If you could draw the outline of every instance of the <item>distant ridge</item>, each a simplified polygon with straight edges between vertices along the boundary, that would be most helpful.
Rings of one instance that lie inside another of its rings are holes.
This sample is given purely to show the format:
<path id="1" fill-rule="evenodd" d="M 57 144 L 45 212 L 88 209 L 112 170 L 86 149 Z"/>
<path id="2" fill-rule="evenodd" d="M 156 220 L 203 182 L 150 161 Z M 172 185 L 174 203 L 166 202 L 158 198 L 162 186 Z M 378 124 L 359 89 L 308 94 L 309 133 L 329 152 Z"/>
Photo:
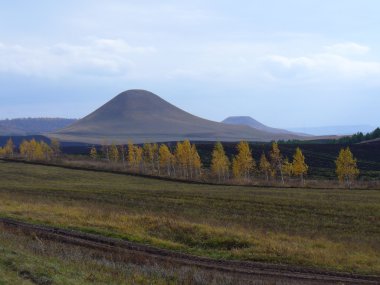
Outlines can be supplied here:
<path id="1" fill-rule="evenodd" d="M 19 129 L 13 127 L 9 127 L 0 123 L 0 136 L 6 136 L 21 135 L 25 135 L 25 132 L 23 130 L 19 130 Z"/>
<path id="2" fill-rule="evenodd" d="M 308 133 L 308 134 L 320 136 L 321 135 L 352 135 L 359 132 L 368 133 L 374 130 L 375 128 L 374 126 L 366 125 L 349 125 L 343 126 L 345 125 L 341 126 L 329 126 L 313 127 L 291 128 L 290 130 L 295 132 Z"/>
<path id="3" fill-rule="evenodd" d="M 251 127 L 255 129 L 264 131 L 275 134 L 277 134 L 300 135 L 284 129 L 274 128 L 265 125 L 249 116 L 231 116 L 222 121 L 222 123 L 234 125 L 242 125 Z"/>
<path id="4" fill-rule="evenodd" d="M 155 142 L 178 141 L 188 139 L 195 141 L 237 141 L 241 140 L 256 141 L 268 141 L 282 139 L 301 139 L 304 137 L 291 134 L 276 134 L 261 130 L 245 126 L 238 126 L 225 124 L 200 118 L 182 110 L 164 100 L 155 94 L 148 91 L 135 89 L 123 92 L 95 111 L 82 119 L 50 135 L 64 141 L 70 141 L 101 144 L 99 143 L 126 143 L 131 140 L 136 143 Z"/>
<path id="5" fill-rule="evenodd" d="M 17 118 L 15 119 L 0 120 L 0 135 L 34 135 L 46 133 L 55 131 L 65 127 L 71 124 L 76 121 L 76 119 L 54 118 Z"/>

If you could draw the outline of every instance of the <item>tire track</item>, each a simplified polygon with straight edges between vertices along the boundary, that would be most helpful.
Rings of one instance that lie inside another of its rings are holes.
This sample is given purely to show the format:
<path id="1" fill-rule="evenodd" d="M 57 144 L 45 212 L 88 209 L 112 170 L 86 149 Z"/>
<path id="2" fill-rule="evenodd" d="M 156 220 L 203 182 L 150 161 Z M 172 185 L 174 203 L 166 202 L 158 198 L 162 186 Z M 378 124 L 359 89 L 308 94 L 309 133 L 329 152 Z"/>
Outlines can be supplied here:
<path id="1" fill-rule="evenodd" d="M 250 278 L 269 278 L 283 281 L 294 282 L 300 282 L 312 284 L 380 284 L 380 276 L 370 276 L 346 273 L 335 272 L 292 266 L 269 264 L 255 262 L 222 260 L 218 260 L 181 253 L 113 238 L 71 230 L 41 225 L 30 224 L 7 218 L 0 218 L 0 222 L 4 228 L 9 229 L 18 230 L 28 235 L 33 235 L 50 240 L 107 252 L 122 255 L 129 255 L 134 254 L 147 259 L 171 264 L 197 267 L 201 269 L 230 273 L 245 279 Z"/>

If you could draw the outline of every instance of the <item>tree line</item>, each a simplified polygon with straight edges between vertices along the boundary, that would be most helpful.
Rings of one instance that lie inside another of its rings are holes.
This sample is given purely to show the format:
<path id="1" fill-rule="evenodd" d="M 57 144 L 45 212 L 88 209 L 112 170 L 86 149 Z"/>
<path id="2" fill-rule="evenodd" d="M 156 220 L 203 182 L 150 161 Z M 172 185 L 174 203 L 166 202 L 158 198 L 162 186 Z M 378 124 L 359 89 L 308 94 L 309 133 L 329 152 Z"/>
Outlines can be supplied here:
<path id="1" fill-rule="evenodd" d="M 27 140 L 22 141 L 18 149 L 18 153 L 16 147 L 11 137 L 4 146 L 0 148 L 0 156 L 7 158 L 14 158 L 17 153 L 20 156 L 24 159 L 30 161 L 47 161 L 56 160 L 60 157 L 61 153 L 60 147 L 60 143 L 58 140 L 54 139 L 51 140 L 50 145 L 43 141 L 36 141 L 35 139 Z"/>
<path id="2" fill-rule="evenodd" d="M 373 131 L 365 134 L 361 132 L 359 132 L 351 136 L 347 136 L 340 138 L 336 140 L 336 143 L 346 144 L 350 144 L 359 143 L 365 141 L 376 139 L 380 138 L 380 128 L 377 128 Z"/>
<path id="3" fill-rule="evenodd" d="M 291 160 L 281 154 L 278 143 L 274 142 L 268 155 L 263 152 L 258 161 L 254 159 L 249 143 L 243 141 L 238 144 L 236 148 L 237 154 L 230 159 L 225 152 L 222 143 L 218 142 L 216 143 L 212 152 L 211 164 L 209 169 L 205 169 L 202 164 L 200 156 L 195 145 L 186 140 L 183 142 L 178 142 L 172 151 L 166 144 L 145 144 L 141 146 L 130 143 L 126 146 L 122 145 L 103 145 L 100 154 L 95 146 L 91 148 L 90 155 L 93 160 L 103 159 L 111 163 L 122 163 L 123 167 L 135 172 L 154 175 L 156 174 L 187 179 L 197 179 L 202 178 L 207 180 L 215 179 L 220 183 L 232 180 L 241 183 L 248 183 L 254 179 L 263 179 L 268 182 L 271 181 L 281 181 L 284 185 L 286 180 L 292 177 L 297 177 L 303 185 L 309 169 L 301 149 L 297 147 Z M 356 160 L 348 147 L 341 150 L 336 161 L 336 173 L 339 180 L 345 183 L 347 187 L 351 187 L 352 183 L 359 174 Z"/>
<path id="4" fill-rule="evenodd" d="M 380 129 L 379 127 L 374 130 L 374 131 L 366 133 L 360 132 L 358 132 L 352 135 L 348 136 L 344 136 L 340 138 L 334 139 L 327 139 L 309 140 L 307 141 L 298 140 L 291 139 L 293 140 L 279 140 L 278 142 L 281 144 L 311 144 L 322 143 L 337 144 L 341 144 L 345 145 L 354 144 L 366 141 L 368 141 L 380 138 Z"/>
<path id="5" fill-rule="evenodd" d="M 166 144 L 145 144 L 141 146 L 130 143 L 126 146 L 122 145 L 118 146 L 114 144 L 110 145 L 102 145 L 100 155 L 94 145 L 90 151 L 90 157 L 94 160 L 103 159 L 111 163 L 122 163 L 124 167 L 129 169 L 132 171 L 142 173 L 164 175 L 172 177 L 178 177 L 186 179 L 198 179 L 201 175 L 202 165 L 201 160 L 195 145 L 190 143 L 190 141 L 186 140 L 183 142 L 178 142 L 175 147 L 174 152 L 173 153 Z"/>
<path id="6" fill-rule="evenodd" d="M 303 185 L 309 169 L 301 149 L 297 147 L 291 160 L 281 154 L 278 143 L 273 142 L 269 154 L 263 152 L 257 162 L 253 156 L 249 143 L 242 140 L 236 147 L 237 154 L 230 159 L 225 153 L 222 143 L 217 142 L 212 152 L 211 164 L 209 170 L 203 167 L 200 156 L 195 145 L 186 140 L 176 144 L 173 150 L 166 144 L 153 144 L 135 145 L 131 142 L 126 145 L 102 145 L 100 154 L 94 145 L 89 152 L 92 160 L 104 160 L 112 164 L 120 163 L 131 171 L 141 173 L 153 175 L 160 175 L 191 180 L 203 178 L 207 180 L 214 179 L 221 183 L 231 180 L 240 183 L 248 183 L 254 179 L 260 178 L 266 181 L 280 181 L 284 184 L 286 179 L 297 177 Z M 12 158 L 16 156 L 29 161 L 50 161 L 57 160 L 61 157 L 60 142 L 54 138 L 48 145 L 45 141 L 25 140 L 20 144 L 18 151 L 11 138 L 0 149 L 0 157 Z M 336 161 L 336 172 L 338 179 L 348 187 L 351 187 L 353 182 L 360 173 L 355 159 L 349 147 L 341 149 Z"/>

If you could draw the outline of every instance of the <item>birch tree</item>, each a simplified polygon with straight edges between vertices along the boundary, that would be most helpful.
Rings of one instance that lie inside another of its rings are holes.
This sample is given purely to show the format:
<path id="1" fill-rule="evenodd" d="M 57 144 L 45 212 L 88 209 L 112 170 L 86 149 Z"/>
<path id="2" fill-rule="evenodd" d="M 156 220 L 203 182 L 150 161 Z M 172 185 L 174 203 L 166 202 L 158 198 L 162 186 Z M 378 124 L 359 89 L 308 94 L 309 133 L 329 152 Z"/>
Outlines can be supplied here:
<path id="1" fill-rule="evenodd" d="M 338 157 L 336 161 L 335 160 L 336 166 L 336 173 L 338 177 L 339 181 L 344 182 L 347 187 L 351 188 L 353 182 L 359 174 L 360 172 L 357 166 L 357 161 L 354 157 L 349 147 L 345 148 L 347 149 L 341 149 Z"/>
<path id="2" fill-rule="evenodd" d="M 275 142 L 273 142 L 272 147 L 272 149 L 270 153 L 270 157 L 273 170 L 275 175 L 277 171 L 280 175 L 282 183 L 284 184 L 283 169 L 283 158 L 281 154 L 280 150 L 277 143 Z"/>
<path id="3" fill-rule="evenodd" d="M 256 164 L 252 156 L 252 153 L 248 143 L 243 141 L 237 145 L 237 148 L 238 154 L 234 157 L 232 165 L 233 170 L 233 174 L 235 178 L 242 179 L 242 178 L 247 180 L 249 179 L 251 174 L 255 168 Z"/>
<path id="4" fill-rule="evenodd" d="M 295 176 L 299 176 L 301 180 L 301 183 L 304 184 L 304 176 L 307 174 L 308 170 L 308 166 L 305 162 L 305 158 L 300 148 L 298 146 L 293 157 L 293 163 L 292 161 L 293 167 L 293 172 Z"/>
<path id="5" fill-rule="evenodd" d="M 229 160 L 225 153 L 223 146 L 219 141 L 215 145 L 212 155 L 211 168 L 212 173 L 218 177 L 218 181 L 220 182 L 227 179 L 229 174 L 230 161 Z"/>

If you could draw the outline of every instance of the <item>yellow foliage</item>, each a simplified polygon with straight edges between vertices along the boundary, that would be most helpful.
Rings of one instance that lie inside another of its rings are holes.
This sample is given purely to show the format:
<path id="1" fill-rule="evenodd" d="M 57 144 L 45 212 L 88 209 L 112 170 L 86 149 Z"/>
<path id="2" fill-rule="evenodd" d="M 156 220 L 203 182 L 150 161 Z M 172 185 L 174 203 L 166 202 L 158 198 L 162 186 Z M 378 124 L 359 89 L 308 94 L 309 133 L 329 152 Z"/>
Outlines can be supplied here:
<path id="1" fill-rule="evenodd" d="M 178 141 L 175 151 L 175 155 L 176 163 L 183 177 L 188 178 L 192 178 L 200 175 L 201 168 L 202 166 L 201 162 L 200 157 L 196 149 L 195 145 L 191 145 L 190 140 L 186 140 L 182 143 Z"/>
<path id="2" fill-rule="evenodd" d="M 95 146 L 92 146 L 91 150 L 90 151 L 90 157 L 94 160 L 96 160 L 98 156 L 97 149 L 96 150 Z"/>
<path id="3" fill-rule="evenodd" d="M 285 158 L 282 165 L 282 173 L 287 176 L 292 176 L 294 172 L 293 165 L 291 162 L 289 162 L 288 158 Z"/>
<path id="4" fill-rule="evenodd" d="M 283 172 L 283 158 L 281 154 L 280 150 L 277 143 L 275 142 L 273 142 L 272 147 L 272 149 L 270 153 L 270 156 L 273 172 L 274 177 L 278 171 L 279 172 L 281 177 L 282 183 L 284 183 Z"/>
<path id="5" fill-rule="evenodd" d="M 49 145 L 42 141 L 38 142 L 34 139 L 33 139 L 29 141 L 24 140 L 21 144 L 19 148 L 20 153 L 25 159 L 30 160 L 51 160 L 53 156 L 53 151 L 51 147 Z"/>
<path id="6" fill-rule="evenodd" d="M 249 179 L 252 172 L 255 168 L 256 164 L 252 156 L 252 152 L 251 151 L 248 143 L 243 141 L 237 145 L 238 154 L 234 157 L 232 165 L 232 169 L 234 177 L 241 179 L 239 178 Z"/>
<path id="7" fill-rule="evenodd" d="M 224 179 L 224 180 L 228 178 L 230 162 L 228 158 L 225 153 L 223 146 L 219 141 L 215 145 L 212 155 L 211 168 L 211 170 L 213 174 L 218 176 L 219 183 L 222 179 Z"/>
<path id="8" fill-rule="evenodd" d="M 116 145 L 114 144 L 112 144 L 109 149 L 109 157 L 111 162 L 115 162 L 119 161 L 119 151 Z"/>
<path id="9" fill-rule="evenodd" d="M 259 168 L 261 173 L 265 175 L 267 181 L 269 180 L 269 176 L 271 173 L 271 165 L 268 160 L 264 152 L 263 152 L 260 159 Z"/>
<path id="10" fill-rule="evenodd" d="M 158 154 L 158 145 L 156 144 L 144 144 L 143 149 L 143 155 L 144 163 L 145 165 L 150 167 L 151 172 L 154 173 L 158 159 L 159 155 Z"/>
<path id="11" fill-rule="evenodd" d="M 133 145 L 132 141 L 131 143 L 130 141 L 128 144 L 128 161 L 129 167 L 133 170 L 142 170 L 143 154 L 143 150 L 141 147 Z"/>
<path id="12" fill-rule="evenodd" d="M 10 138 L 9 138 L 6 144 L 2 150 L 3 155 L 7 157 L 13 157 L 14 153 L 14 151 L 15 147 L 12 139 Z"/>
<path id="13" fill-rule="evenodd" d="M 358 176 L 360 172 L 357 166 L 357 162 L 349 148 L 348 146 L 346 149 L 341 149 L 341 150 L 338 157 L 336 161 L 336 171 L 339 181 L 344 182 L 345 182 L 347 187 L 351 187 L 351 185 L 354 179 Z"/>
<path id="14" fill-rule="evenodd" d="M 308 170 L 308 166 L 305 162 L 305 158 L 300 148 L 297 147 L 296 151 L 293 157 L 293 171 L 294 175 L 299 176 L 300 176 L 302 182 L 303 184 L 304 179 L 304 175 L 306 175 Z"/>
<path id="15" fill-rule="evenodd" d="M 163 144 L 159 147 L 159 167 L 161 172 L 161 169 L 165 169 L 166 170 L 166 174 L 170 176 L 171 175 L 171 171 L 173 164 L 174 160 L 174 156 L 173 155 L 170 151 L 167 145 Z"/>

